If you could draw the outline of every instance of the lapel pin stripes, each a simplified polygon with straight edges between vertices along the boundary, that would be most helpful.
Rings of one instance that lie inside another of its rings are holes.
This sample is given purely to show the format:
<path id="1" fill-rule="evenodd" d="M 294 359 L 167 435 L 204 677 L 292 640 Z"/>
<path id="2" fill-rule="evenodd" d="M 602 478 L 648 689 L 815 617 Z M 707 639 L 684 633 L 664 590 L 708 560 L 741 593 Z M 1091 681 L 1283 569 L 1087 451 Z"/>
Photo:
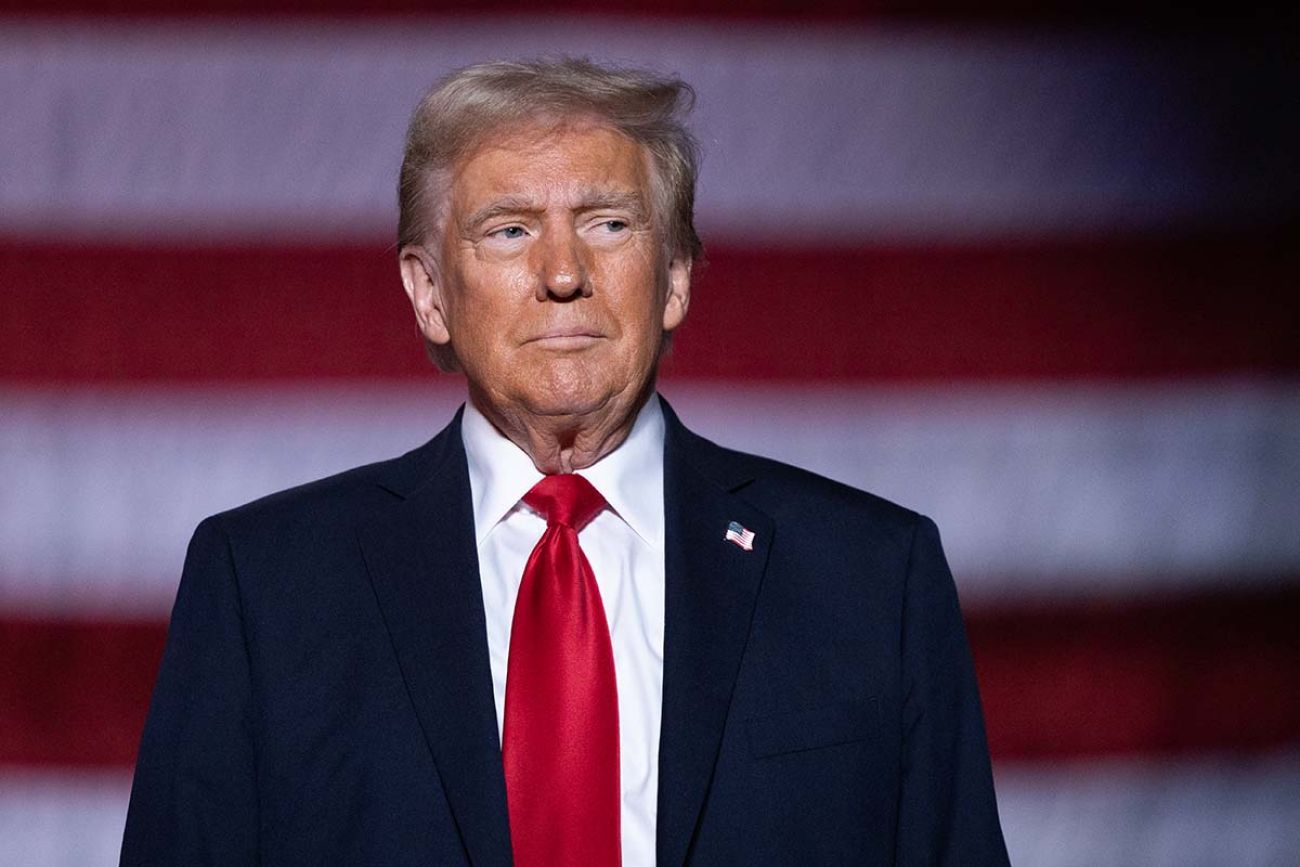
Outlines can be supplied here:
<path id="1" fill-rule="evenodd" d="M 733 521 L 729 523 L 724 539 L 733 543 L 745 551 L 752 551 L 755 533 L 739 524 L 738 522 Z"/>

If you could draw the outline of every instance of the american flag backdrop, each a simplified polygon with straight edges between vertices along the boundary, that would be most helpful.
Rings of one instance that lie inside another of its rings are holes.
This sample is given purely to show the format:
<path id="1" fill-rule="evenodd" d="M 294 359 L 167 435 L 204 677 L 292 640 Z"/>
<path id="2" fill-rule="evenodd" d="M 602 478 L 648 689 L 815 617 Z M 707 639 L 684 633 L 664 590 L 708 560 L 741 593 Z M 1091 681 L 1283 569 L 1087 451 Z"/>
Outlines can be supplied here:
<path id="1" fill-rule="evenodd" d="M 497 6 L 391 0 L 359 14 L 340 2 L 205 0 L 184 9 L 157 0 L 30 2 L 0 3 L 0 864 L 27 867 L 115 864 L 138 740 L 189 533 L 203 516 L 302 481 L 407 450 L 436 433 L 462 399 L 463 383 L 428 367 L 396 272 L 394 187 L 405 121 L 422 90 L 444 71 L 477 60 L 567 54 L 679 73 L 698 89 L 695 126 L 705 150 L 698 214 L 709 261 L 698 273 L 692 310 L 666 365 L 661 389 L 689 426 L 723 443 L 796 463 L 931 514 L 940 526 L 963 600 L 982 688 L 1007 843 L 1017 865 L 1300 865 L 1300 76 L 1293 30 L 1283 22 L 1082 21 L 1008 0 L 975 13 L 941 1 L 800 10 L 791 3 L 570 4 L 525 16 Z"/>

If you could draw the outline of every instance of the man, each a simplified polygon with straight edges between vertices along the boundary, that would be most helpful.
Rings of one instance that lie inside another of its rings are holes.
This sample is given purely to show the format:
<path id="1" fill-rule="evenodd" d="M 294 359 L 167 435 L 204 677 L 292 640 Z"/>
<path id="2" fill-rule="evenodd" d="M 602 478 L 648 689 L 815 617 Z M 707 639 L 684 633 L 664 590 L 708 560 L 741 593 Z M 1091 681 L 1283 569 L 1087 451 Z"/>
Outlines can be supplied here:
<path id="1" fill-rule="evenodd" d="M 411 123 L 401 180 L 401 276 L 432 358 L 466 375 L 470 402 L 441 434 L 411 454 L 295 489 L 203 521 L 191 545 L 139 760 L 123 848 L 123 864 L 749 864 L 1005 864 L 976 687 L 953 586 L 932 522 L 893 504 L 784 465 L 720 448 L 688 432 L 654 391 L 655 371 L 670 334 L 685 320 L 698 244 L 692 223 L 696 158 L 682 122 L 690 91 L 680 82 L 564 61 L 476 66 L 455 73 L 422 100 Z"/>

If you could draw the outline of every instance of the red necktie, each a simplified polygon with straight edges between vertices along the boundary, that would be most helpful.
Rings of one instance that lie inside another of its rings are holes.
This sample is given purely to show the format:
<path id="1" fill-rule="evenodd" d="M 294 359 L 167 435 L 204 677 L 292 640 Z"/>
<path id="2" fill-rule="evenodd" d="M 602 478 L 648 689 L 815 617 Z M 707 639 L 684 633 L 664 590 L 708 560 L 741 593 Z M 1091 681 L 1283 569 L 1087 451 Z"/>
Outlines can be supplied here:
<path id="1" fill-rule="evenodd" d="M 514 862 L 521 867 L 573 866 L 614 867 L 620 863 L 620 801 L 617 691 L 610 635 L 594 573 L 578 542 L 577 533 L 606 506 L 606 501 L 585 478 L 572 474 L 546 476 L 522 500 L 547 518 L 547 528 L 527 561 L 515 607 L 509 649 L 502 756 L 506 781 Z"/>

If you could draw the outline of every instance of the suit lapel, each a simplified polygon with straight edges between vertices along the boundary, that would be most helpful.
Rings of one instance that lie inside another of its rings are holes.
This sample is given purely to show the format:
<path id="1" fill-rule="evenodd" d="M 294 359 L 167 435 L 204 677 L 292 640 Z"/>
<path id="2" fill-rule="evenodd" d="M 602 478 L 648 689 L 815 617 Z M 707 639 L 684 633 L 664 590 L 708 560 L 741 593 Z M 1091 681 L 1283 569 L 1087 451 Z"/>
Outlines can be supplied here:
<path id="1" fill-rule="evenodd" d="M 509 865 L 511 858 L 506 795 L 498 739 L 468 476 L 458 417 L 421 452 L 404 474 L 387 487 L 404 498 L 360 528 L 360 538 L 370 575 L 410 696 L 470 860 L 479 865 Z"/>
<path id="2" fill-rule="evenodd" d="M 365 560 L 407 687 L 471 862 L 483 865 L 511 864 L 507 805 L 496 723 L 468 478 L 458 416 L 434 441 L 416 453 L 387 487 L 401 498 L 358 529 Z M 718 448 L 685 430 L 665 401 L 665 655 L 656 844 L 659 865 L 681 865 L 685 861 L 708 790 L 774 529 L 771 519 L 733 493 L 749 479 L 728 470 Z M 745 551 L 723 538 L 732 520 L 755 532 L 752 551 Z"/>
<path id="3" fill-rule="evenodd" d="M 723 462 L 709 459 L 723 451 L 685 430 L 665 403 L 666 430 L 665 457 L 666 580 L 663 715 L 660 746 L 657 833 L 657 863 L 662 866 L 684 864 L 710 782 L 773 533 L 772 520 L 731 492 L 748 481 L 747 476 L 726 473 Z M 732 520 L 755 532 L 752 552 L 723 539 Z"/>

